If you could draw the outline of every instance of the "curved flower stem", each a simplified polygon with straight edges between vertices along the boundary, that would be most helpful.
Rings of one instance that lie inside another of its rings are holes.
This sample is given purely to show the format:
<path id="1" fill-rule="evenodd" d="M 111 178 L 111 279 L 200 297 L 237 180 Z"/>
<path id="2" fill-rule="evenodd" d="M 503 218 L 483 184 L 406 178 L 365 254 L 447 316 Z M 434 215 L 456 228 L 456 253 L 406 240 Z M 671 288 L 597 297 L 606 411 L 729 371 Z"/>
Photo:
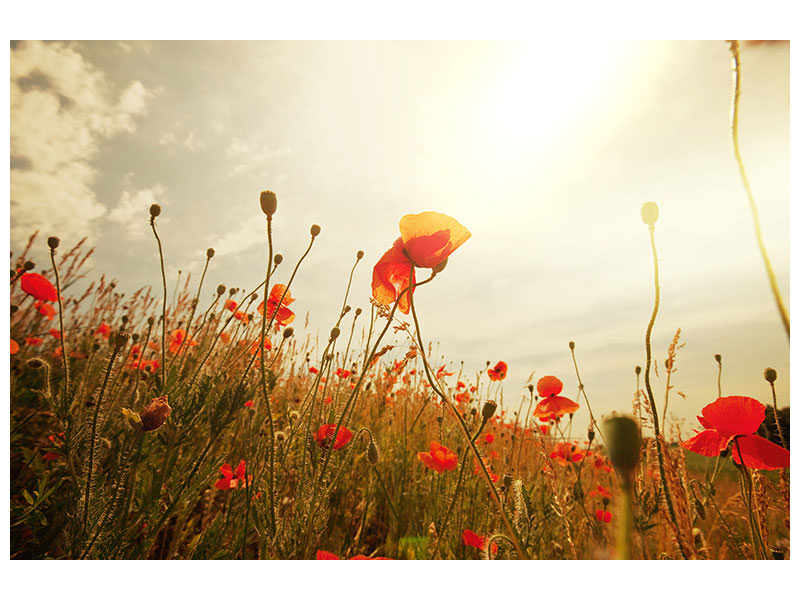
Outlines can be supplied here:
<path id="1" fill-rule="evenodd" d="M 57 298 L 59 310 L 60 341 L 65 374 L 65 381 L 64 396 L 62 404 L 62 409 L 65 416 L 70 404 L 69 399 L 70 375 L 67 351 L 66 350 L 63 319 L 63 309 L 59 273 L 54 259 L 55 249 L 51 247 L 50 255 L 56 282 Z"/>
<path id="2" fill-rule="evenodd" d="M 529 559 L 529 555 L 523 546 L 515 529 L 507 516 L 502 500 L 471 436 L 467 425 L 456 408 L 452 404 L 435 382 L 424 349 L 424 345 L 413 299 L 413 294 L 409 291 L 409 301 L 417 335 L 420 356 L 422 357 L 424 369 L 429 383 L 434 391 L 450 409 L 457 419 L 468 442 L 481 468 L 490 489 L 492 495 L 500 511 L 501 516 L 509 532 L 516 551 L 521 558 Z"/>
<path id="3" fill-rule="evenodd" d="M 748 516 L 754 552 L 759 559 L 759 552 L 762 559 L 767 559 L 767 553 L 760 529 L 758 509 L 757 503 L 753 503 L 753 483 L 751 474 L 745 463 L 744 458 L 741 453 L 738 437 L 734 437 L 735 450 L 739 457 L 740 465 L 740 480 L 747 484 L 746 495 L 742 484 L 742 493 L 747 497 Z"/>
<path id="4" fill-rule="evenodd" d="M 670 519 L 678 531 L 679 527 L 670 492 L 667 485 L 662 444 L 662 437 L 660 432 L 657 408 L 650 381 L 650 368 L 652 360 L 651 341 L 651 334 L 658 311 L 660 299 L 659 269 L 654 234 L 654 226 L 649 224 L 649 233 L 654 265 L 655 298 L 653 311 L 646 332 L 645 342 L 646 352 L 646 364 L 644 372 L 644 380 L 652 414 L 661 483 Z"/>
<path id="5" fill-rule="evenodd" d="M 603 440 L 604 444 L 607 444 L 602 430 L 598 425 L 591 408 L 588 397 L 586 394 L 584 385 L 581 379 L 576 359 L 574 348 L 574 344 L 571 343 L 570 348 L 571 354 L 579 385 L 579 389 L 585 399 L 593 427 L 599 434 Z M 571 414 L 569 418 L 573 418 Z"/>
<path id="6" fill-rule="evenodd" d="M 790 322 L 788 312 L 783 301 L 774 271 L 763 241 L 758 212 L 740 151 L 738 119 L 739 115 L 739 104 L 741 88 L 741 70 L 738 39 L 729 42 L 734 71 L 734 80 L 733 103 L 731 119 L 732 143 L 737 164 L 750 207 L 758 245 L 767 273 L 771 290 L 788 338 L 790 334 Z"/>
<path id="7" fill-rule="evenodd" d="M 180 358 L 178 373 L 180 373 L 183 368 L 186 356 L 184 352 L 184 347 L 189 341 L 191 325 L 196 312 L 197 306 L 207 270 L 211 257 L 207 255 L 207 257 L 195 297 L 192 303 L 192 309 L 185 330 L 186 332 L 176 355 L 173 359 L 172 365 Z"/>
<path id="8" fill-rule="evenodd" d="M 167 288 L 162 246 L 161 241 L 156 229 L 155 222 L 155 216 L 150 216 L 150 224 L 158 245 L 163 290 L 162 309 L 162 361 L 161 378 L 164 391 L 166 391 L 167 383 L 167 376 L 166 372 L 167 368 L 166 345 L 166 310 Z"/>
<path id="9" fill-rule="evenodd" d="M 783 434 L 778 415 L 777 402 L 775 389 L 774 384 L 775 383 L 770 381 L 769 384 L 770 384 L 773 401 L 773 414 L 775 423 L 783 448 L 788 450 L 789 449 Z"/>

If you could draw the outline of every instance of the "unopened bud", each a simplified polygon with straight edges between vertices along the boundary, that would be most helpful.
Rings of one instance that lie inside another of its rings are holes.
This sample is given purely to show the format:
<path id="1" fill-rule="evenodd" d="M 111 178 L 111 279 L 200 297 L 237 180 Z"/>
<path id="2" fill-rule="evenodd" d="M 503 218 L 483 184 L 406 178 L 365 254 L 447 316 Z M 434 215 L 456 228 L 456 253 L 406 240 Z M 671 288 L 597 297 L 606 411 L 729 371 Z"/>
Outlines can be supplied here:
<path id="1" fill-rule="evenodd" d="M 149 316 L 147 320 L 148 325 L 151 326 L 154 324 L 154 318 L 153 316 Z"/>
<path id="2" fill-rule="evenodd" d="M 595 432 L 593 428 L 589 428 L 588 433 L 588 439 L 590 442 L 594 440 L 595 436 Z"/>
<path id="3" fill-rule="evenodd" d="M 150 402 L 139 414 L 143 431 L 151 431 L 161 427 L 170 414 L 172 410 L 168 403 L 168 398 L 166 394 L 153 399 Z"/>
<path id="4" fill-rule="evenodd" d="M 364 256 L 364 254 L 363 250 L 359 250 L 357 253 L 357 260 L 361 260 Z"/>
<path id="5" fill-rule="evenodd" d="M 117 350 L 121 349 L 127 342 L 129 338 L 129 334 L 122 332 L 118 332 L 114 339 L 114 345 Z"/>
<path id="6" fill-rule="evenodd" d="M 26 261 L 23 265 L 23 270 L 28 271 L 32 271 L 35 267 L 35 263 L 32 261 Z"/>
<path id="7" fill-rule="evenodd" d="M 278 253 L 273 257 L 273 261 L 276 266 L 282 263 L 283 259 L 283 258 L 282 254 Z"/>
<path id="8" fill-rule="evenodd" d="M 13 303 L 10 307 L 10 314 L 12 315 L 19 310 L 19 306 L 17 305 L 13 305 Z"/>
<path id="9" fill-rule="evenodd" d="M 721 354 L 715 354 L 714 357 L 717 363 L 718 362 L 721 366 L 722 359 Z"/>
<path id="10" fill-rule="evenodd" d="M 367 458 L 368 462 L 372 465 L 376 465 L 379 459 L 379 452 L 377 447 L 374 441 L 370 441 L 367 450 Z"/>
<path id="11" fill-rule="evenodd" d="M 764 377 L 766 381 L 770 383 L 774 383 L 776 381 L 777 377 L 777 373 L 775 369 L 771 368 L 766 368 L 764 372 Z"/>
<path id="12" fill-rule="evenodd" d="M 312 237 L 315 237 L 319 235 L 321 231 L 321 227 L 317 224 L 313 224 L 310 229 L 310 233 Z"/>
<path id="13" fill-rule="evenodd" d="M 529 384 L 527 387 L 528 391 L 533 394 L 534 388 L 533 384 Z"/>
<path id="14" fill-rule="evenodd" d="M 208 259 L 212 258 L 215 254 L 215 252 L 214 248 L 208 248 L 206 254 Z"/>
<path id="15" fill-rule="evenodd" d="M 140 334 L 138 333 L 133 333 L 131 337 L 132 340 L 135 344 L 140 338 Z"/>
<path id="16" fill-rule="evenodd" d="M 507 489 L 510 488 L 513 481 L 511 476 L 509 474 L 505 474 L 503 478 L 503 484 Z"/>
<path id="17" fill-rule="evenodd" d="M 705 508 L 701 502 L 697 499 L 695 499 L 695 503 L 694 503 L 696 511 L 701 520 L 705 520 L 706 516 L 706 513 Z"/>
<path id="18" fill-rule="evenodd" d="M 606 439 L 608 446 L 608 455 L 614 467 L 625 477 L 630 476 L 640 460 L 641 436 L 638 424 L 633 417 L 625 415 L 614 415 L 604 420 L 604 425 L 606 433 Z"/>
<path id="19" fill-rule="evenodd" d="M 641 217 L 644 223 L 650 226 L 654 226 L 657 221 L 659 217 L 659 209 L 658 205 L 654 202 L 647 202 L 642 205 L 641 212 Z"/>
<path id="20" fill-rule="evenodd" d="M 343 315 L 348 313 L 349 311 L 350 313 L 351 307 L 348 305 L 346 305 L 342 313 Z"/>
<path id="21" fill-rule="evenodd" d="M 161 213 L 161 208 L 159 204 L 152 204 L 150 207 L 149 211 L 151 216 L 151 218 L 155 218 L 159 216 Z"/>
<path id="22" fill-rule="evenodd" d="M 482 417 L 484 421 L 488 421 L 494 415 L 497 408 L 496 402 L 490 400 L 485 403 L 482 408 Z"/>
<path id="23" fill-rule="evenodd" d="M 340 334 L 340 330 L 338 327 L 334 327 L 331 331 L 330 336 L 330 340 L 332 341 L 336 339 L 337 339 Z"/>
<path id="24" fill-rule="evenodd" d="M 59 237 L 51 236 L 47 239 L 48 246 L 52 249 L 55 249 L 59 247 L 60 241 Z"/>
<path id="25" fill-rule="evenodd" d="M 569 348 L 570 350 L 574 350 L 575 346 L 575 342 L 574 341 L 570 341 L 569 344 Z"/>
<path id="26" fill-rule="evenodd" d="M 294 331 L 292 327 L 288 327 L 284 330 L 283 335 L 283 339 L 287 339 L 293 335 Z"/>
<path id="27" fill-rule="evenodd" d="M 45 366 L 45 362 L 42 360 L 38 358 L 32 358 L 27 361 L 27 365 L 33 369 L 37 369 L 41 368 Z"/>
<path id="28" fill-rule="evenodd" d="M 636 365 L 635 370 L 636 375 L 640 375 L 641 373 L 641 366 Z"/>
<path id="29" fill-rule="evenodd" d="M 260 195 L 260 202 L 261 208 L 267 217 L 271 217 L 276 211 L 277 207 L 277 198 L 274 192 L 268 190 L 266 191 L 262 191 Z"/>
<path id="30" fill-rule="evenodd" d="M 221 284 L 219 285 L 218 285 L 216 290 L 218 295 L 220 296 L 225 293 L 226 287 L 226 286 L 222 284 Z"/>
<path id="31" fill-rule="evenodd" d="M 362 312 L 362 310 L 359 306 L 355 311 L 355 316 L 359 316 Z"/>

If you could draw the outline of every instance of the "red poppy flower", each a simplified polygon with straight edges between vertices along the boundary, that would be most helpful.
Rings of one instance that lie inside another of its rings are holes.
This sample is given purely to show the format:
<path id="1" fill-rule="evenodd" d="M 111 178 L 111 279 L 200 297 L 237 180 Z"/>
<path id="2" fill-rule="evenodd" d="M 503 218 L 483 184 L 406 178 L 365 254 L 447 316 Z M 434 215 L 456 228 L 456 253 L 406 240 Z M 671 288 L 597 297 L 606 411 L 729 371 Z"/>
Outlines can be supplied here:
<path id="1" fill-rule="evenodd" d="M 706 429 L 682 443 L 683 447 L 693 452 L 706 456 L 718 456 L 733 439 L 732 455 L 735 462 L 753 469 L 773 470 L 790 467 L 790 452 L 760 436 L 754 435 L 765 418 L 765 406 L 753 398 L 741 396 L 731 396 L 719 398 L 702 409 L 702 416 L 698 416 L 698 420 Z"/>
<path id="2" fill-rule="evenodd" d="M 315 435 L 315 439 L 321 447 L 326 448 L 333 438 L 334 433 L 336 430 L 336 424 L 325 424 L 319 429 Z M 333 449 L 336 450 L 340 449 L 346 445 L 353 437 L 352 432 L 343 426 L 340 426 L 336 439 L 333 445 Z"/>
<path id="3" fill-rule="evenodd" d="M 253 407 L 254 406 L 254 402 L 251 400 L 249 400 L 244 403 L 244 407 L 249 408 Z"/>
<path id="4" fill-rule="evenodd" d="M 38 312 L 49 320 L 53 320 L 54 317 L 57 313 L 56 309 L 50 304 L 41 301 L 37 301 L 34 305 Z"/>
<path id="5" fill-rule="evenodd" d="M 43 343 L 43 339 L 39 337 L 26 337 L 25 342 L 26 345 L 31 346 L 37 346 Z"/>
<path id="6" fill-rule="evenodd" d="M 255 340 L 250 346 L 248 353 L 251 355 L 258 353 L 259 358 L 262 353 L 258 349 L 259 344 L 259 340 Z M 263 348 L 268 351 L 272 349 L 272 345 L 270 339 L 265 336 Z"/>
<path id="7" fill-rule="evenodd" d="M 341 378 L 346 378 L 350 377 L 351 373 L 351 371 L 345 369 L 339 368 L 337 368 L 335 372 L 336 375 Z"/>
<path id="8" fill-rule="evenodd" d="M 555 445 L 553 450 L 550 454 L 550 458 L 554 460 L 558 464 L 562 466 L 566 466 L 571 462 L 580 462 L 585 455 L 585 452 L 573 444 L 566 442 L 560 442 Z"/>
<path id="9" fill-rule="evenodd" d="M 440 379 L 444 377 L 450 376 L 454 374 L 454 372 L 449 372 L 445 371 L 445 365 L 443 365 L 437 370 L 436 375 L 437 379 Z"/>
<path id="10" fill-rule="evenodd" d="M 558 395 L 563 388 L 562 382 L 557 378 L 553 376 L 546 376 L 537 381 L 537 390 L 539 394 L 543 399 L 539 402 L 534 410 L 534 416 L 545 421 L 557 418 L 567 414 L 572 414 L 578 410 L 579 405 L 570 399 Z"/>
<path id="11" fill-rule="evenodd" d="M 310 366 L 309 368 L 309 372 L 313 374 L 317 374 L 319 372 L 317 368 L 313 366 Z"/>
<path id="12" fill-rule="evenodd" d="M 462 533 L 462 540 L 465 545 L 480 549 L 484 549 L 486 542 L 486 538 L 477 534 L 469 529 L 465 529 Z M 491 548 L 492 554 L 496 554 L 498 550 L 497 546 L 493 541 Z"/>
<path id="13" fill-rule="evenodd" d="M 234 312 L 238 306 L 236 302 L 231 299 L 227 299 L 225 303 L 224 308 L 232 312 Z"/>
<path id="14" fill-rule="evenodd" d="M 12 355 L 18 353 L 20 349 L 19 345 L 15 340 L 11 339 L 10 342 L 10 354 Z"/>
<path id="15" fill-rule="evenodd" d="M 494 484 L 499 480 L 499 475 L 495 474 L 492 470 L 491 466 L 489 465 L 482 459 L 486 466 L 489 477 Z M 473 459 L 474 465 L 473 475 L 480 475 L 482 471 L 481 470 L 480 465 L 477 459 Z M 500 456 L 493 450 L 490 454 L 490 458 L 494 458 L 495 459 Z"/>
<path id="16" fill-rule="evenodd" d="M 487 373 L 490 380 L 494 381 L 498 381 L 504 379 L 507 374 L 508 365 L 504 361 L 500 361 L 492 368 L 488 369 Z"/>
<path id="17" fill-rule="evenodd" d="M 273 287 L 267 300 L 267 318 L 270 319 L 275 314 L 275 322 L 280 326 L 286 326 L 294 320 L 295 315 L 291 310 L 286 307 L 296 299 L 292 298 L 285 285 L 276 283 Z M 258 313 L 262 315 L 263 309 L 263 300 L 258 307 Z M 283 295 L 283 300 L 280 299 Z"/>
<path id="18" fill-rule="evenodd" d="M 494 437 L 491 433 L 487 433 L 484 439 L 485 443 L 489 444 L 493 442 L 494 441 Z"/>
<path id="19" fill-rule="evenodd" d="M 612 516 L 610 512 L 600 509 L 596 509 L 595 515 L 598 521 L 608 523 L 611 521 Z"/>
<path id="20" fill-rule="evenodd" d="M 110 335 L 111 328 L 107 323 L 103 322 L 97 329 L 95 332 L 95 335 L 100 335 L 106 339 L 108 339 Z"/>
<path id="21" fill-rule="evenodd" d="M 37 273 L 24 273 L 20 279 L 20 284 L 23 291 L 41 301 L 50 302 L 57 302 L 58 298 L 56 288 L 43 276 Z"/>
<path id="22" fill-rule="evenodd" d="M 220 332 L 219 337 L 220 335 L 220 341 L 225 344 L 229 343 L 231 339 L 230 335 L 225 332 Z"/>
<path id="23" fill-rule="evenodd" d="M 241 485 L 241 487 L 247 487 L 244 479 L 246 471 L 246 461 L 242 459 L 234 472 L 230 464 L 226 463 L 221 466 L 220 470 L 222 474 L 221 478 L 215 482 L 215 487 L 222 490 L 235 489 Z M 252 476 L 248 476 L 248 480 L 252 480 Z"/>
<path id="24" fill-rule="evenodd" d="M 600 497 L 611 499 L 611 492 L 606 488 L 598 484 L 596 489 L 589 492 L 589 497 L 598 496 L 602 496 Z"/>
<path id="25" fill-rule="evenodd" d="M 170 343 L 168 349 L 173 354 L 180 352 L 184 354 L 188 347 L 197 345 L 196 341 L 192 339 L 190 335 L 183 329 L 176 329 L 171 332 Z M 184 342 L 188 337 L 188 342 Z"/>
<path id="26" fill-rule="evenodd" d="M 52 336 L 57 339 L 61 339 L 61 334 L 60 330 L 53 328 L 52 328 L 48 330 L 48 333 Z"/>
<path id="27" fill-rule="evenodd" d="M 442 263 L 445 259 L 471 236 L 470 232 L 454 219 L 444 214 L 433 212 L 425 212 L 415 215 L 405 215 L 400 222 L 401 235 L 375 265 L 373 272 L 372 286 L 373 298 L 381 304 L 389 305 L 395 302 L 403 290 L 416 283 L 412 267 L 432 268 Z M 409 298 L 407 292 L 399 300 L 398 309 L 405 314 L 409 313 Z"/>
<path id="28" fill-rule="evenodd" d="M 417 455 L 419 460 L 427 467 L 439 473 L 442 473 L 447 470 L 452 470 L 456 468 L 458 460 L 457 455 L 447 448 L 441 445 L 435 441 L 431 441 L 430 448 L 430 452 L 419 452 Z"/>

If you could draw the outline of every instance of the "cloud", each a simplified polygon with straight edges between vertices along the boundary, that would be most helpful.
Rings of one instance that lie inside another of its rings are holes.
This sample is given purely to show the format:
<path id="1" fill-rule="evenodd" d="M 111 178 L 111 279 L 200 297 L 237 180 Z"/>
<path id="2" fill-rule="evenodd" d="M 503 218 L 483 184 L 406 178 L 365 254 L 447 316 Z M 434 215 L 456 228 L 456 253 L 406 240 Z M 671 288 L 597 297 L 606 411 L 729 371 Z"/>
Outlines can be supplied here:
<path id="1" fill-rule="evenodd" d="M 162 134 L 157 143 L 162 146 L 181 146 L 191 151 L 193 151 L 205 148 L 205 143 L 199 138 L 195 129 L 192 129 L 187 132 L 181 121 L 177 120 Z"/>
<path id="2" fill-rule="evenodd" d="M 291 148 L 283 148 L 273 149 L 262 147 L 238 138 L 234 138 L 225 151 L 226 158 L 233 164 L 232 170 L 232 174 L 239 174 L 262 166 L 267 162 L 273 159 L 287 157 L 291 152 Z"/>
<path id="3" fill-rule="evenodd" d="M 263 216 L 256 216 L 242 222 L 238 229 L 225 235 L 213 244 L 217 257 L 227 256 L 231 256 L 235 257 L 254 246 L 265 243 L 266 235 Z"/>
<path id="4" fill-rule="evenodd" d="M 90 235 L 107 209 L 98 201 L 93 188 L 97 174 L 92 164 L 102 140 L 124 132 L 133 132 L 136 126 L 135 117 L 144 113 L 152 93 L 139 81 L 134 81 L 121 91 L 115 90 L 103 72 L 85 60 L 72 44 L 33 42 L 20 42 L 12 48 L 10 60 L 11 82 L 10 97 L 11 147 L 11 244 L 20 244 L 37 228 L 45 235 L 57 235 L 69 239 Z"/>
<path id="5" fill-rule="evenodd" d="M 157 203 L 164 206 L 166 198 L 166 187 L 160 184 L 137 190 L 124 189 L 121 198 L 115 208 L 109 212 L 107 217 L 110 222 L 117 223 L 124 227 L 127 235 L 132 239 L 140 239 L 150 230 L 147 217 L 150 205 Z"/>

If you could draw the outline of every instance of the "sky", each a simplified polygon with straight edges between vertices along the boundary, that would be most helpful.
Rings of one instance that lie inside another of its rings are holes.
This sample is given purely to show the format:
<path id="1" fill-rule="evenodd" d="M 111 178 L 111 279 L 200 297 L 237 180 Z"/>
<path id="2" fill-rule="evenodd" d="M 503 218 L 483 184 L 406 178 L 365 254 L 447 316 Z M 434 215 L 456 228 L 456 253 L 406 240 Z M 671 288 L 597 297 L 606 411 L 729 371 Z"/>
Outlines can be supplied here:
<path id="1" fill-rule="evenodd" d="M 555 375 L 565 382 L 564 394 L 575 399 L 578 384 L 567 343 L 574 340 L 582 378 L 595 415 L 630 411 L 636 365 L 644 365 L 644 336 L 653 301 L 653 268 L 647 228 L 639 216 L 642 202 L 657 201 L 661 215 L 655 231 L 661 271 L 661 306 L 652 336 L 655 359 L 661 364 L 678 327 L 682 336 L 669 412 L 690 427 L 702 407 L 717 398 L 715 353 L 723 355 L 723 395 L 750 395 L 768 404 L 770 391 L 761 374 L 766 366 L 777 368 L 779 405 L 789 399 L 789 344 L 772 299 L 730 142 L 731 61 L 725 42 L 625 42 L 553 39 L 531 42 L 18 42 L 10 48 L 11 98 L 10 249 L 19 251 L 33 230 L 40 229 L 38 256 L 44 260 L 46 235 L 58 235 L 67 248 L 86 235 L 96 248 L 91 275 L 112 275 L 124 292 L 159 283 L 158 253 L 148 225 L 148 205 L 157 201 L 164 208 L 158 222 L 171 287 L 180 268 L 197 282 L 208 246 L 216 249 L 202 298 L 208 301 L 217 283 L 251 289 L 262 279 L 266 261 L 264 221 L 258 202 L 260 190 L 273 189 L 279 198 L 273 238 L 285 261 L 275 277 L 283 282 L 307 245 L 309 225 L 317 222 L 323 229 L 292 288 L 299 335 L 327 332 L 336 320 L 357 250 L 366 253 L 355 274 L 349 304 L 369 310 L 371 267 L 398 236 L 401 216 L 433 209 L 455 217 L 473 236 L 452 255 L 446 270 L 415 296 L 425 338 L 438 344 L 432 362 L 476 371 L 503 359 L 510 367 L 502 388 L 505 406 L 513 410 L 531 376 Z M 760 213 L 766 245 L 787 304 L 789 295 L 789 44 L 758 44 L 742 49 L 741 147 Z M 576 431 L 587 426 L 588 415 L 584 407 L 575 416 Z M 665 380 L 653 379 L 660 409 Z"/>

